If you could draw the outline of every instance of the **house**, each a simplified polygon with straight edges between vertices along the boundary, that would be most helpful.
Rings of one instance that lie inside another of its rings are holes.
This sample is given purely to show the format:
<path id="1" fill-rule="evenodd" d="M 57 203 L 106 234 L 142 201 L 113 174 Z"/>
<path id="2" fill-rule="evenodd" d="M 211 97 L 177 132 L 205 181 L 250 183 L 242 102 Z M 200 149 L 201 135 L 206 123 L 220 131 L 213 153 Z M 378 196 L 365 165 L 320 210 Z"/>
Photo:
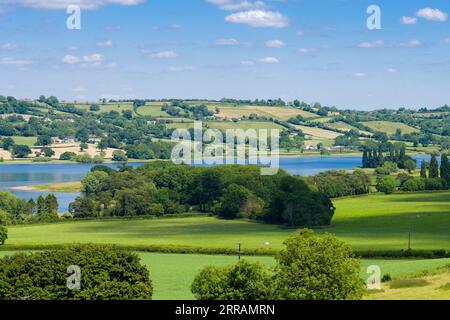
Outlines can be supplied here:
<path id="1" fill-rule="evenodd" d="M 68 136 L 63 138 L 63 143 L 72 143 L 76 142 L 76 141 L 75 137 L 71 136 Z"/>
<path id="2" fill-rule="evenodd" d="M 58 144 L 62 143 L 62 141 L 59 137 L 55 136 L 57 137 L 51 137 L 52 143 L 53 144 Z"/>
<path id="3" fill-rule="evenodd" d="M 91 134 L 90 136 L 89 134 L 89 138 L 88 142 L 94 144 L 98 144 L 101 140 L 101 138 L 99 138 L 96 136 Z"/>

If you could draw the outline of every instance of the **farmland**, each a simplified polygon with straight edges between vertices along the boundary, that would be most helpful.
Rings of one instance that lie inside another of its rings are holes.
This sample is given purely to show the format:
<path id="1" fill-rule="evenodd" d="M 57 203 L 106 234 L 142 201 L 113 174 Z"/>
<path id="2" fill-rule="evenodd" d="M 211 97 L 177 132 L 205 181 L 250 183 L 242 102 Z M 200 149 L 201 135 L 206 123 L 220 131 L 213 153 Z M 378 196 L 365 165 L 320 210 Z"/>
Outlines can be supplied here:
<path id="1" fill-rule="evenodd" d="M 385 132 L 387 134 L 393 134 L 395 133 L 397 129 L 401 129 L 402 133 L 404 134 L 416 132 L 419 132 L 419 130 L 415 128 L 409 126 L 402 123 L 397 122 L 381 121 L 371 121 L 361 123 L 375 131 L 381 132 Z"/>
<path id="2" fill-rule="evenodd" d="M 282 242 L 290 235 L 294 234 L 296 230 L 281 226 L 243 220 L 222 220 L 211 217 L 192 217 L 190 218 L 171 218 L 155 220 L 127 220 L 87 221 L 41 225 L 11 226 L 9 239 L 7 245 L 17 245 L 21 246 L 70 243 L 74 242 L 85 243 L 93 242 L 100 243 L 112 243 L 131 246 L 177 246 L 233 249 L 238 242 L 244 243 L 244 248 L 276 250 L 282 248 Z M 366 196 L 333 200 L 337 209 L 330 227 L 319 229 L 318 232 L 330 232 L 352 245 L 357 250 L 394 250 L 407 249 L 408 241 L 408 232 L 412 229 L 412 249 L 450 249 L 450 239 L 447 228 L 450 224 L 450 191 L 429 193 L 402 193 L 391 195 L 374 194 Z"/>

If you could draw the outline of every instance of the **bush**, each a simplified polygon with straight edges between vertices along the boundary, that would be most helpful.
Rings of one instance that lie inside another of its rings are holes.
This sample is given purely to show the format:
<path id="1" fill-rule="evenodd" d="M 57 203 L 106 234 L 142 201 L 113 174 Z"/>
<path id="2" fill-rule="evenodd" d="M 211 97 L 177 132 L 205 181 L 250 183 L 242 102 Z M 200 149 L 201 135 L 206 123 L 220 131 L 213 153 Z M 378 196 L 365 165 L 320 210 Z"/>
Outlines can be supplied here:
<path id="1" fill-rule="evenodd" d="M 52 158 L 46 157 L 37 157 L 32 159 L 32 162 L 39 163 L 51 162 L 52 160 Z"/>
<path id="2" fill-rule="evenodd" d="M 0 226 L 0 245 L 3 245 L 8 238 L 8 234 L 7 229 L 5 226 L 1 225 Z"/>
<path id="3" fill-rule="evenodd" d="M 235 265 L 226 267 L 220 267 L 208 266 L 198 273 L 191 286 L 191 290 L 195 297 L 200 300 L 266 300 L 271 298 L 271 276 L 260 263 L 253 263 L 243 260 Z"/>
<path id="4" fill-rule="evenodd" d="M 392 280 L 392 278 L 390 274 L 388 272 L 386 275 L 385 273 L 381 279 L 381 282 L 388 282 Z"/>
<path id="5" fill-rule="evenodd" d="M 427 178 L 429 179 L 425 179 L 425 189 L 428 190 L 441 190 L 445 188 L 445 184 L 446 185 L 444 180 L 440 178 Z"/>
<path id="6" fill-rule="evenodd" d="M 17 254 L 0 259 L 0 300 L 95 300 L 149 300 L 152 296 L 152 286 L 147 268 L 140 264 L 139 257 L 135 254 L 129 253 L 111 246 L 99 245 L 75 245 L 59 250 L 53 250 L 29 254 Z M 68 274 L 68 266 L 79 266 L 81 270 L 81 289 L 72 291 L 67 288 Z"/>
<path id="7" fill-rule="evenodd" d="M 379 177 L 376 187 L 379 192 L 383 192 L 386 194 L 392 194 L 396 189 L 399 186 L 399 182 L 395 177 L 391 176 L 384 176 L 380 178 Z"/>
<path id="8" fill-rule="evenodd" d="M 118 162 L 127 162 L 128 160 L 128 158 L 125 153 L 121 150 L 115 150 L 113 153 L 113 155 L 112 160 Z"/>
<path id="9" fill-rule="evenodd" d="M 328 300 L 361 299 L 364 287 L 359 275 L 360 267 L 359 261 L 355 259 L 351 247 L 330 234 L 316 235 L 310 230 L 302 230 L 299 235 L 291 237 L 285 241 L 286 248 L 280 252 L 277 258 L 278 263 L 276 269 L 276 298 L 284 300 Z"/>
<path id="10" fill-rule="evenodd" d="M 402 191 L 422 191 L 426 189 L 426 185 L 425 181 L 426 179 L 415 177 L 411 177 L 411 178 L 405 181 L 401 187 Z"/>
<path id="11" fill-rule="evenodd" d="M 77 154 L 73 152 L 65 152 L 60 155 L 59 160 L 71 161 L 75 160 L 75 159 L 77 156 Z"/>

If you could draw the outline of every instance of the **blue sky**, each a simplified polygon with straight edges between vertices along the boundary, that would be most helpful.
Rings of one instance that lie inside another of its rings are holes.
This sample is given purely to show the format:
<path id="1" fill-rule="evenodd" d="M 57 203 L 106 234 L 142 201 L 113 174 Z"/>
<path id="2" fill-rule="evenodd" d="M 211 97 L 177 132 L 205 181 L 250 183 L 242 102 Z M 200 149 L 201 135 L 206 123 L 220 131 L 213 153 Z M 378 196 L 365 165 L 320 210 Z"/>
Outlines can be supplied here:
<path id="1" fill-rule="evenodd" d="M 450 103 L 450 23 L 448 19 L 450 4 L 447 0 L 426 1 L 392 0 L 269 0 L 261 1 L 239 0 L 0 0 L 0 94 L 34 99 L 41 95 L 55 95 L 67 100 L 95 101 L 101 98 L 246 98 L 282 98 L 286 100 L 298 99 L 342 108 L 367 109 L 390 107 L 432 107 Z M 66 6 L 77 3 L 81 8 L 81 30 L 67 30 Z M 366 25 L 367 7 L 376 3 L 381 9 L 381 30 L 369 30 Z"/>

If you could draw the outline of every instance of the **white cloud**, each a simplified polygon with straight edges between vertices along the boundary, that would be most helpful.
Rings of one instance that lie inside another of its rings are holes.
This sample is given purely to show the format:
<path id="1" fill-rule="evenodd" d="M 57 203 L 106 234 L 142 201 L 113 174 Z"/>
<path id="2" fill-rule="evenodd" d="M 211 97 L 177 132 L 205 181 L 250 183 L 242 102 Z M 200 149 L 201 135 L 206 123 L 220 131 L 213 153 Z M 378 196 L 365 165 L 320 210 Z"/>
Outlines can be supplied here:
<path id="1" fill-rule="evenodd" d="M 260 62 L 268 64 L 277 64 L 281 62 L 276 58 L 274 57 L 265 57 L 258 60 L 260 61 Z"/>
<path id="2" fill-rule="evenodd" d="M 300 36 L 304 36 L 305 32 L 304 34 L 304 31 L 301 30 L 297 32 L 297 35 Z"/>
<path id="3" fill-rule="evenodd" d="M 417 16 L 425 19 L 431 21 L 445 22 L 448 18 L 448 14 L 438 9 L 428 8 L 423 8 L 416 12 Z"/>
<path id="4" fill-rule="evenodd" d="M 72 51 L 77 51 L 79 48 L 76 46 L 71 46 L 67 48 L 67 50 Z"/>
<path id="5" fill-rule="evenodd" d="M 81 59 L 79 57 L 71 55 L 66 55 L 62 58 L 62 62 L 69 64 L 75 64 L 79 62 L 80 62 Z"/>
<path id="6" fill-rule="evenodd" d="M 235 46 L 239 44 L 239 42 L 235 39 L 233 38 L 229 38 L 231 39 L 219 39 L 215 41 L 216 45 L 229 46 Z"/>
<path id="7" fill-rule="evenodd" d="M 413 17 L 403 16 L 401 19 L 401 23 L 405 25 L 413 25 L 417 23 L 417 18 Z"/>
<path id="8" fill-rule="evenodd" d="M 24 59 L 18 59 L 12 58 L 6 57 L 8 58 L 1 58 L 0 61 L 0 65 L 10 65 L 21 66 L 30 65 L 34 63 L 32 60 Z"/>
<path id="9" fill-rule="evenodd" d="M 4 4 L 15 4 L 27 7 L 35 8 L 40 9 L 60 9 L 64 10 L 70 5 L 78 5 L 81 9 L 88 10 L 94 10 L 102 6 L 110 5 L 114 4 L 125 5 L 136 5 L 144 2 L 146 0 L 2 0 L 1 2 Z"/>
<path id="10" fill-rule="evenodd" d="M 375 40 L 377 41 L 369 42 L 364 42 L 359 44 L 358 47 L 361 48 L 375 48 L 382 47 L 384 44 L 383 40 Z"/>
<path id="11" fill-rule="evenodd" d="M 446 38 L 441 41 L 446 44 L 450 44 L 450 37 Z"/>
<path id="12" fill-rule="evenodd" d="M 252 2 L 247 0 L 208 0 L 206 1 L 217 6 L 222 10 L 232 11 L 243 10 L 249 10 L 262 9 L 266 7 L 265 3 L 262 1 L 256 1 Z"/>
<path id="13" fill-rule="evenodd" d="M 103 41 L 100 41 L 96 43 L 96 46 L 99 47 L 111 47 L 113 44 L 112 40 L 107 40 Z"/>
<path id="14" fill-rule="evenodd" d="M 170 59 L 178 57 L 178 55 L 176 52 L 172 51 L 164 51 L 162 52 L 154 53 L 150 55 L 151 58 L 158 59 Z"/>
<path id="15" fill-rule="evenodd" d="M 423 45 L 421 44 L 423 43 L 419 40 L 417 39 L 414 39 L 401 43 L 400 44 L 401 47 L 415 47 Z"/>
<path id="16" fill-rule="evenodd" d="M 360 72 L 356 72 L 358 73 L 355 73 L 351 76 L 359 78 L 367 76 L 365 75 L 367 74 Z"/>
<path id="17" fill-rule="evenodd" d="M 103 56 L 101 54 L 95 53 L 94 54 L 82 56 L 82 57 L 71 55 L 66 55 L 62 58 L 62 62 L 67 64 L 74 65 L 82 62 L 81 66 L 84 67 L 92 66 L 96 66 L 100 65 L 103 60 Z"/>
<path id="18" fill-rule="evenodd" d="M 244 11 L 232 14 L 226 17 L 225 20 L 228 22 L 238 24 L 245 24 L 250 26 L 259 28 L 263 27 L 274 28 L 282 28 L 286 27 L 289 23 L 288 18 L 283 15 L 279 12 L 262 10 L 251 10 L 249 11 Z"/>
<path id="19" fill-rule="evenodd" d="M 273 40 L 270 40 L 265 43 L 266 47 L 275 48 L 280 48 L 286 46 L 286 45 L 283 41 L 279 40 L 275 40 L 277 39 Z"/>
<path id="20" fill-rule="evenodd" d="M 395 74 L 399 71 L 397 69 L 393 68 L 389 68 L 388 67 L 387 72 L 391 74 Z"/>
<path id="21" fill-rule="evenodd" d="M 6 43 L 2 45 L 1 48 L 7 50 L 11 50 L 17 48 L 17 45 L 10 43 Z"/>

